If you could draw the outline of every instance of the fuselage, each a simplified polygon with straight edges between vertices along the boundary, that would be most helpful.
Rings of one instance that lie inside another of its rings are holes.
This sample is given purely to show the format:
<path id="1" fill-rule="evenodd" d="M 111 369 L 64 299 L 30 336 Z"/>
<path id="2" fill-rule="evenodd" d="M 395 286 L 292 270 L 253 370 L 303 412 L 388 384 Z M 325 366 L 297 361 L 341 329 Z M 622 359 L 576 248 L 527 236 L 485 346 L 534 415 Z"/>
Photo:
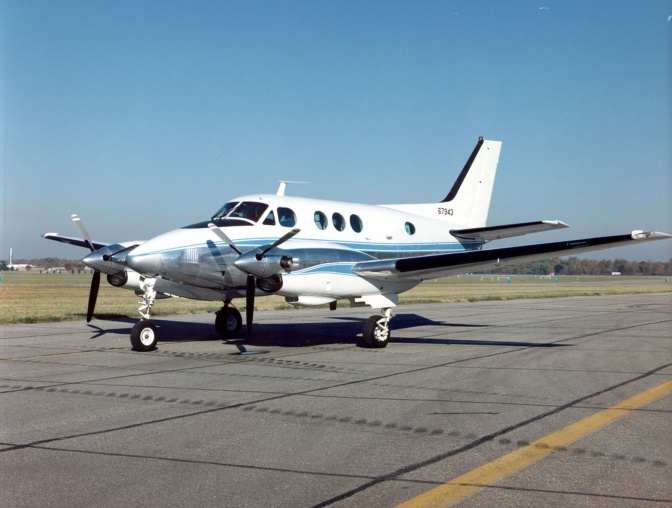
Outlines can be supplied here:
<path id="1" fill-rule="evenodd" d="M 211 219 L 160 235 L 133 249 L 125 259 L 127 266 L 146 276 L 157 276 L 173 282 L 197 287 L 228 291 L 243 291 L 248 273 L 239 270 L 233 263 L 241 256 L 210 230 L 209 223 L 219 227 L 242 253 L 271 244 L 294 228 L 301 230 L 290 240 L 273 250 L 273 256 L 288 256 L 294 261 L 290 270 L 277 270 L 282 279 L 282 287 L 258 284 L 263 290 L 290 297 L 327 294 L 327 298 L 344 298 L 359 294 L 405 291 L 418 282 L 393 283 L 390 288 L 382 288 L 379 281 L 373 284 L 352 273 L 351 269 L 357 262 L 477 249 L 483 243 L 459 241 L 448 232 L 454 225 L 449 223 L 438 205 L 427 205 L 427 211 L 436 208 L 437 219 L 400 210 L 390 207 L 267 194 L 245 196 L 228 201 Z"/>

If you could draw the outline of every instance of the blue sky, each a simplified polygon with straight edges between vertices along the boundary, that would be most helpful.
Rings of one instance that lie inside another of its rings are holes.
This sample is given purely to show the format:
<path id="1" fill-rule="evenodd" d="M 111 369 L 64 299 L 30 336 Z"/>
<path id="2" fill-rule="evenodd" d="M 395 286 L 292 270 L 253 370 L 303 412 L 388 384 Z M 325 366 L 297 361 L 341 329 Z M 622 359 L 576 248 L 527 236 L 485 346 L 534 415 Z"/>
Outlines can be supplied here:
<path id="1" fill-rule="evenodd" d="M 573 228 L 522 239 L 526 243 L 625 233 L 637 228 L 672 233 L 672 1 L 582 1 L 67 1 L 4 0 L 0 5 L 2 154 L 0 258 L 6 259 L 11 246 L 16 258 L 83 256 L 82 250 L 41 239 L 42 232 L 77 235 L 69 215 L 78 212 L 95 240 L 111 242 L 142 239 L 209 217 L 225 202 L 235 196 L 276 191 L 278 179 L 309 181 L 310 185 L 290 186 L 289 194 L 370 203 L 433 202 L 444 197 L 479 137 L 504 141 L 488 224 L 560 218 Z M 672 258 L 672 240 L 641 247 L 598 252 L 589 257 L 664 260 Z"/>

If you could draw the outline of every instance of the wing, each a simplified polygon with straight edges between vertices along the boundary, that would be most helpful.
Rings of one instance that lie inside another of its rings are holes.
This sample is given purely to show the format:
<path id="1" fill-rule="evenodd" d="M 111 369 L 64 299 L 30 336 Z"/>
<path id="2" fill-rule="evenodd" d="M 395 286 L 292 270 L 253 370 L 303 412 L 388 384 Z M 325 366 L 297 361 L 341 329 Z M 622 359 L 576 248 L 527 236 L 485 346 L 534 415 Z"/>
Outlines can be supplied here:
<path id="1" fill-rule="evenodd" d="M 480 269 L 488 269 L 508 264 L 552 258 L 560 255 L 577 254 L 624 245 L 671 238 L 672 236 L 665 233 L 634 231 L 630 234 L 604 237 L 600 237 L 569 241 L 495 249 L 479 250 L 376 261 L 367 261 L 356 264 L 352 271 L 365 278 L 389 280 L 394 279 L 414 279 L 419 280 L 461 274 Z"/>
<path id="2" fill-rule="evenodd" d="M 77 246 L 89 249 L 89 245 L 84 239 L 80 238 L 62 236 L 57 233 L 48 233 L 43 235 L 44 238 L 47 239 Z M 92 242 L 93 247 L 97 250 L 104 247 L 109 244 L 97 242 Z"/>
<path id="3" fill-rule="evenodd" d="M 562 221 L 538 221 L 532 222 L 485 227 L 465 229 L 460 229 L 450 230 L 451 235 L 459 239 L 473 241 L 488 241 L 525 235 L 527 234 L 570 227 Z"/>

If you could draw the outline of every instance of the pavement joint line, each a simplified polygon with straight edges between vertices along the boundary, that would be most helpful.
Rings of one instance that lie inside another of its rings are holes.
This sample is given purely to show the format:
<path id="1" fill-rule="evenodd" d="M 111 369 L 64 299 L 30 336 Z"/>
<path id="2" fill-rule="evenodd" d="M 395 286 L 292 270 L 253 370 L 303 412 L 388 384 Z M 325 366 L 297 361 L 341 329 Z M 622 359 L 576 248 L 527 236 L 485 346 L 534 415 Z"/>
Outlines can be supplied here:
<path id="1" fill-rule="evenodd" d="M 649 389 L 606 409 L 535 441 L 526 446 L 498 458 L 402 504 L 398 505 L 398 508 L 450 507 L 549 456 L 553 453 L 615 422 L 637 410 L 642 408 L 672 393 L 672 380 Z"/>
<path id="2" fill-rule="evenodd" d="M 379 477 L 372 481 L 317 504 L 312 508 L 321 508 L 332 505 L 338 502 L 351 497 L 361 492 L 384 482 L 396 480 L 409 473 L 469 451 L 485 443 L 490 442 L 499 437 L 561 412 L 593 398 L 654 375 L 663 370 L 669 368 L 672 364 L 667 363 L 635 377 L 586 395 L 568 403 L 514 424 L 482 437 L 456 449 L 452 449 L 417 463 L 406 466 Z"/>

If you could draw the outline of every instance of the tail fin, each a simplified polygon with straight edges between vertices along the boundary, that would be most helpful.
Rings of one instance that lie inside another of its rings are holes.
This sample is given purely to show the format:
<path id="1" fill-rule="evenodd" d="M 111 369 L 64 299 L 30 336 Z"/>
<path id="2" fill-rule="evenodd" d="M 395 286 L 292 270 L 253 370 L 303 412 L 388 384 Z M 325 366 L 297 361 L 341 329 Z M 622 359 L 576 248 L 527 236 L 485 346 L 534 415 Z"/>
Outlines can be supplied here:
<path id="1" fill-rule="evenodd" d="M 477 144 L 467 162 L 446 197 L 439 203 L 400 205 L 386 205 L 387 207 L 436 219 L 443 219 L 457 227 L 480 227 L 485 226 L 489 209 L 496 171 L 501 148 L 501 142 L 485 140 L 480 136 Z"/>

